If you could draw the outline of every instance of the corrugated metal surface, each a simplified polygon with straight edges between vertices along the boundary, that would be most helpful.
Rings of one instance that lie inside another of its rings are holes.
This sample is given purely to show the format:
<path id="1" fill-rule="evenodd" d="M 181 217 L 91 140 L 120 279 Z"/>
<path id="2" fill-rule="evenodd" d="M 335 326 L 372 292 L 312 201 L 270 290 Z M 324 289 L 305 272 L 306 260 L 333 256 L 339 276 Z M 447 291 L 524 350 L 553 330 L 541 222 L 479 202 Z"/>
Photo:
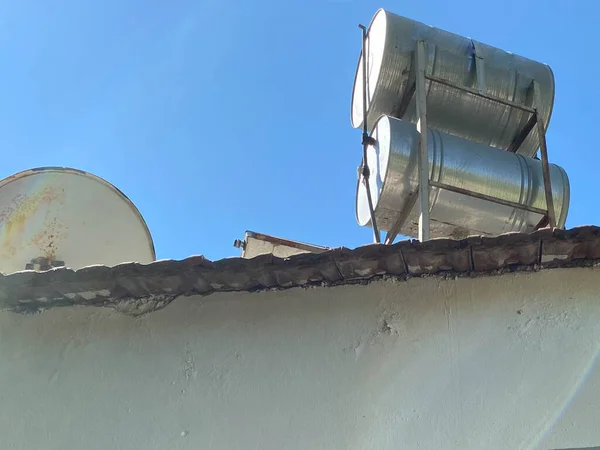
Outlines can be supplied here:
<path id="1" fill-rule="evenodd" d="M 546 65 L 400 16 L 380 9 L 370 25 L 367 44 L 368 48 L 368 122 L 370 130 L 380 115 L 388 115 L 416 123 L 416 111 L 414 95 L 405 109 L 402 105 L 404 96 L 410 94 L 412 58 L 417 40 L 424 40 L 426 44 L 426 74 L 437 77 L 468 88 L 479 89 L 483 87 L 483 93 L 526 106 L 532 106 L 533 96 L 530 88 L 533 79 L 538 83 L 541 103 L 539 110 L 547 128 L 554 101 L 554 79 L 551 69 Z M 426 89 L 429 127 L 493 147 L 507 149 L 525 125 L 529 117 L 528 113 L 439 84 L 427 81 Z M 356 72 L 352 101 L 352 125 L 359 128 L 363 122 L 362 101 L 362 54 Z M 527 156 L 533 156 L 539 147 L 537 131 L 534 129 L 517 152 Z M 484 67 L 483 83 L 478 84 L 475 59 Z"/>
<path id="2" fill-rule="evenodd" d="M 546 206 L 541 161 L 489 147 L 429 129 L 429 158 L 430 180 L 504 200 L 545 210 Z M 414 124 L 385 116 L 377 122 L 373 135 L 377 143 L 369 148 L 370 179 L 377 223 L 382 230 L 388 231 L 399 218 L 403 210 L 408 211 L 407 220 L 399 233 L 415 237 L 418 233 L 418 203 L 410 203 L 418 188 L 417 161 L 419 135 Z M 431 187 L 430 194 L 431 236 L 460 238 L 470 235 L 497 235 L 508 232 L 530 232 L 542 220 L 542 215 L 449 191 Z M 564 227 L 567 215 L 570 196 L 568 179 L 565 170 L 551 163 L 550 168 L 554 203 L 558 227 Z M 364 185 L 359 183 L 357 194 L 357 219 L 360 225 L 370 224 Z"/>

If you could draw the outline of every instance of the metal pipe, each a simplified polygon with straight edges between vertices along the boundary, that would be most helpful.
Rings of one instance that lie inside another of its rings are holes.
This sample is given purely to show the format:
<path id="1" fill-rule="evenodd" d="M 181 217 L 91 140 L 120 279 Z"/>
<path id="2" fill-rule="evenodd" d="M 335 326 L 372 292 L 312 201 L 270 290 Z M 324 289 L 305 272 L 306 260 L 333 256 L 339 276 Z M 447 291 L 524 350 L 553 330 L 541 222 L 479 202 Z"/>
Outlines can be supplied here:
<path id="1" fill-rule="evenodd" d="M 544 209 L 538 208 L 499 198 L 454 186 L 435 181 L 430 181 L 431 186 L 472 197 L 506 206 L 531 212 L 542 215 L 544 215 L 548 212 Z"/>
<path id="2" fill-rule="evenodd" d="M 482 98 L 524 111 L 524 112 L 535 113 L 535 109 L 527 106 L 523 105 L 507 100 L 502 99 L 498 97 L 486 94 L 484 94 L 480 91 L 456 84 L 438 77 L 428 75 L 426 78 L 431 81 L 444 85 L 451 88 L 459 90 L 478 97 Z"/>
<path id="3" fill-rule="evenodd" d="M 508 148 L 507 151 L 515 153 L 520 147 L 536 124 L 537 120 L 537 114 L 535 113 L 530 116 L 528 121 L 521 132 L 517 135 L 511 144 Z"/>

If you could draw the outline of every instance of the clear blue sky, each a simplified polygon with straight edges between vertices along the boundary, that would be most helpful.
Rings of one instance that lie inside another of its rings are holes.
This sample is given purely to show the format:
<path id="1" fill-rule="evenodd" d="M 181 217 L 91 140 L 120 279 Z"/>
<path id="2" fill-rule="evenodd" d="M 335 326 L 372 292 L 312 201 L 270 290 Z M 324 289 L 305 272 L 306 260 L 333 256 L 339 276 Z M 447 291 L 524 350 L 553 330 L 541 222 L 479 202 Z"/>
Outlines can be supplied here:
<path id="1" fill-rule="evenodd" d="M 600 79 L 598 24 L 600 2 L 592 0 L 482 0 L 475 2 L 424 0 L 414 2 L 357 0 L 250 1 L 246 0 L 105 1 L 101 2 L 24 0 L 0 3 L 1 74 L 0 131 L 3 155 L 1 178 L 29 167 L 62 165 L 87 170 L 110 181 L 126 193 L 140 209 L 151 229 L 159 258 L 180 258 L 199 253 L 213 259 L 240 254 L 231 244 L 247 229 L 322 245 L 354 247 L 371 242 L 371 229 L 358 227 L 354 214 L 356 170 L 361 158 L 360 133 L 349 125 L 351 91 L 360 45 L 359 21 L 367 26 L 378 7 L 550 64 L 556 76 L 556 101 L 548 135 L 550 160 L 563 166 L 570 176 L 572 193 L 568 226 L 600 223 L 599 203 L 597 198 L 600 161 L 598 134 Z"/>

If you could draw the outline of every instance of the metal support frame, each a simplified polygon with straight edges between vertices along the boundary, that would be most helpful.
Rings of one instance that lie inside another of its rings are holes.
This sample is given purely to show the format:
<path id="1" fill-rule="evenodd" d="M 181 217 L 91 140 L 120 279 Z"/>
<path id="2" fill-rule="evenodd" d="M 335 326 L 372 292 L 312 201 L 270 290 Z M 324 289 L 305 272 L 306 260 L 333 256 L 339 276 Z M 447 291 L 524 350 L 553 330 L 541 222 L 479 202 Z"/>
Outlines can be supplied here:
<path id="1" fill-rule="evenodd" d="M 419 40 L 416 45 L 415 59 L 416 73 L 416 100 L 417 122 L 416 128 L 419 134 L 418 173 L 418 197 L 420 210 L 419 217 L 419 228 L 418 237 L 421 242 L 426 241 L 430 239 L 430 221 L 429 176 L 428 143 L 427 106 L 425 84 L 426 77 L 425 70 L 425 41 Z"/>
<path id="2" fill-rule="evenodd" d="M 541 98 L 538 84 L 533 80 L 532 86 L 534 97 L 535 114 L 539 141 L 545 190 L 545 194 L 547 205 L 547 216 L 550 228 L 555 228 L 557 225 L 553 199 L 552 192 L 551 180 L 547 149 L 545 131 L 546 128 L 538 108 L 541 106 Z"/>
<path id="3" fill-rule="evenodd" d="M 541 100 L 538 84 L 533 80 L 530 88 L 533 95 L 533 106 L 527 106 L 487 94 L 485 82 L 484 61 L 479 52 L 477 43 L 474 43 L 474 55 L 477 74 L 477 89 L 457 85 L 441 78 L 426 74 L 425 42 L 421 40 L 416 43 L 413 68 L 409 77 L 409 84 L 395 115 L 401 117 L 415 94 L 417 114 L 417 130 L 419 134 L 418 171 L 418 195 L 412 194 L 396 222 L 392 226 L 386 236 L 385 244 L 392 244 L 411 211 L 418 197 L 420 207 L 419 224 L 419 240 L 422 242 L 430 239 L 430 210 L 429 195 L 430 187 L 434 187 L 543 215 L 542 219 L 535 229 L 539 229 L 548 225 L 553 228 L 557 226 L 552 191 L 544 124 L 540 114 Z M 531 114 L 523 129 L 515 138 L 507 150 L 516 153 L 535 126 L 538 133 L 547 210 L 536 208 L 492 197 L 435 181 L 429 179 L 427 110 L 426 91 L 426 79 L 431 83 L 437 83 Z M 366 120 L 366 104 L 364 104 Z"/>
<path id="4" fill-rule="evenodd" d="M 363 156 L 361 166 L 359 170 L 359 177 L 365 186 L 368 204 L 375 243 L 380 243 L 380 233 L 377 224 L 373 204 L 371 191 L 369 182 L 370 172 L 368 165 L 368 146 L 373 143 L 373 139 L 368 135 L 367 118 L 367 30 L 365 26 L 359 24 L 359 27 L 362 31 L 362 67 L 363 89 L 362 95 L 363 109 L 363 131 L 362 136 Z"/>

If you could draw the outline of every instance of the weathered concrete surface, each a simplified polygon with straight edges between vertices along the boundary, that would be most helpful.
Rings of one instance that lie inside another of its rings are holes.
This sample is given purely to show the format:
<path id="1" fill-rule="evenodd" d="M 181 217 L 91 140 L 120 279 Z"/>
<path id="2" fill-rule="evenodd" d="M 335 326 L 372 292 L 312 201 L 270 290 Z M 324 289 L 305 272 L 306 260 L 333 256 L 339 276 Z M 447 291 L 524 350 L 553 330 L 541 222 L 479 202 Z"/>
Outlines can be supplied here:
<path id="1" fill-rule="evenodd" d="M 508 273 L 498 277 L 414 278 L 403 281 L 374 281 L 368 284 L 257 292 L 236 292 L 180 298 L 159 311 L 135 318 L 107 308 L 63 307 L 30 316 L 0 312 L 0 449 L 88 450 L 123 449 L 290 449 L 362 450 L 433 449 L 481 450 L 586 448 L 600 445 L 600 371 L 596 363 L 600 346 L 600 268 L 573 268 L 533 272 Z"/>
<path id="2" fill-rule="evenodd" d="M 251 259 L 233 258 L 212 262 L 201 256 L 191 257 L 182 261 L 159 261 L 148 265 L 124 264 L 115 267 L 93 266 L 76 271 L 60 269 L 42 273 L 22 272 L 0 277 L 0 309 L 22 312 L 33 312 L 58 306 L 81 305 L 110 306 L 127 313 L 137 315 L 160 309 L 180 295 L 206 295 L 218 292 L 250 291 L 319 285 L 335 285 L 362 282 L 389 276 L 405 279 L 424 276 L 468 276 L 586 265 L 594 265 L 600 258 L 600 227 L 581 227 L 566 231 L 545 229 L 529 235 L 514 233 L 493 238 L 477 237 L 462 240 L 438 239 L 423 243 L 416 241 L 404 241 L 391 246 L 369 245 L 352 250 L 341 248 L 318 254 L 302 254 L 282 259 L 267 254 Z"/>
<path id="3" fill-rule="evenodd" d="M 243 247 L 242 257 L 248 259 L 263 255 L 269 254 L 279 258 L 287 258 L 297 254 L 310 253 L 322 253 L 330 249 L 328 248 L 280 238 L 264 234 L 251 231 L 246 231 L 243 243 L 238 244 Z"/>

